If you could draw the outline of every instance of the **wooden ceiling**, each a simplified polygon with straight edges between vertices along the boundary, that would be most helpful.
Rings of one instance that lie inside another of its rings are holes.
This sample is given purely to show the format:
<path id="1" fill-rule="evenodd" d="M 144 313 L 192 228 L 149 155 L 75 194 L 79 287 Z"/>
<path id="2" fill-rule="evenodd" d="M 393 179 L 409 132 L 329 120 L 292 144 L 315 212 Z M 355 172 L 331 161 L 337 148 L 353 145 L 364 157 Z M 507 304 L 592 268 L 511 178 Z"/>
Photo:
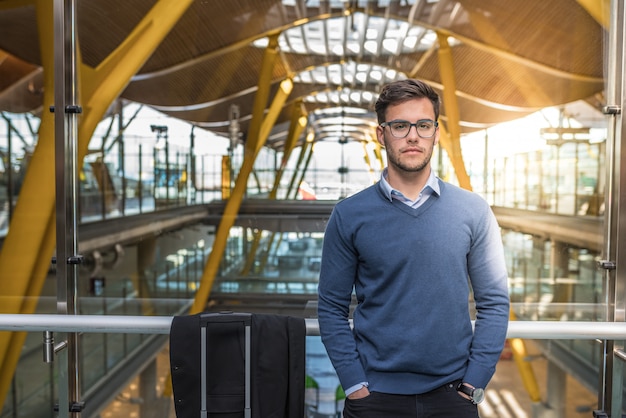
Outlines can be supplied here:
<path id="1" fill-rule="evenodd" d="M 575 0 L 383 0 L 377 1 L 301 0 L 196 0 L 120 95 L 123 99 L 151 106 L 166 114 L 227 136 L 231 104 L 240 107 L 240 126 L 245 135 L 251 117 L 267 36 L 279 34 L 279 59 L 273 69 L 270 98 L 282 80 L 293 77 L 294 86 L 266 145 L 279 149 L 283 145 L 294 106 L 301 106 L 318 128 L 329 115 L 351 116 L 351 109 L 363 109 L 370 113 L 358 114 L 352 132 L 342 133 L 358 140 L 373 122 L 373 103 L 382 84 L 395 78 L 413 77 L 425 80 L 442 92 L 444 85 L 441 74 L 437 35 L 447 37 L 451 47 L 454 76 L 462 132 L 471 132 L 526 115 L 544 107 L 585 100 L 600 109 L 604 92 L 603 55 L 608 32 Z M 42 72 L 36 10 L 33 1 L 0 1 L 0 111 L 39 113 L 42 108 Z M 83 64 L 96 67 L 125 39 L 157 1 L 153 0 L 77 0 L 77 32 Z M 444 102 L 442 121 L 447 122 Z"/>

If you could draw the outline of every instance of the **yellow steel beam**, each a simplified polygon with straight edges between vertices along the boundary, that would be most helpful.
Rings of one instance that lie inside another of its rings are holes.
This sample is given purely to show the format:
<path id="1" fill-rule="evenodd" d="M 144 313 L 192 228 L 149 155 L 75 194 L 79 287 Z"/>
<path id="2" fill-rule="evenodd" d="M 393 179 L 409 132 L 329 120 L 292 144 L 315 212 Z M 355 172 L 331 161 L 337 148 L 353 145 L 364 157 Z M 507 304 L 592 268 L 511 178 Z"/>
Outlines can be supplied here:
<path id="1" fill-rule="evenodd" d="M 274 184 L 269 194 L 269 199 L 274 200 L 276 199 L 281 180 L 284 174 L 285 168 L 301 134 L 307 123 L 307 119 L 300 105 L 296 103 L 289 127 L 289 132 L 285 144 L 280 166 L 276 173 Z M 276 234 L 272 232 L 267 239 L 265 254 L 260 264 L 260 269 L 262 272 L 267 263 Z M 260 237 L 261 232 L 257 231 L 256 236 Z"/>
<path id="2" fill-rule="evenodd" d="M 248 178 L 253 168 L 254 162 L 269 133 L 269 129 L 260 129 L 260 132 L 264 132 L 266 136 L 248 137 L 249 145 L 252 152 L 246 152 L 231 196 L 227 202 L 219 225 L 217 229 L 212 250 L 208 258 L 200 281 L 200 285 L 195 295 L 190 314 L 202 312 L 206 306 L 219 264 L 222 257 L 231 228 L 233 226 L 247 187 Z M 287 79 L 282 82 L 276 97 L 270 109 L 282 107 L 293 87 L 292 79 Z M 270 110 L 263 124 L 274 124 L 279 112 L 275 110 Z"/>
<path id="3" fill-rule="evenodd" d="M 20 194 L 0 256 L 0 295 L 4 300 L 0 308 L 3 313 L 33 313 L 36 307 L 36 302 L 42 287 L 54 248 L 55 224 L 53 216 L 54 202 L 54 159 L 50 157 L 54 152 L 54 132 L 53 115 L 48 112 L 43 112 L 39 133 L 39 139 L 24 179 Z M 36 4 L 42 59 L 49 71 L 44 71 L 44 103 L 54 103 L 53 43 L 52 2 L 40 2 Z M 3 403 L 20 356 L 26 333 L 16 333 L 2 332 L 0 336 L 0 396 Z"/>
<path id="4" fill-rule="evenodd" d="M 294 193 L 292 198 L 295 199 L 297 195 L 298 189 L 304 178 L 313 155 L 314 147 L 314 142 L 306 142 L 307 147 L 305 149 L 306 154 L 306 158 L 300 161 L 304 161 L 304 165 L 300 173 L 300 178 L 294 183 L 290 184 L 291 189 L 287 191 L 289 196 L 292 190 Z M 295 177 L 297 173 L 294 173 L 294 177 Z"/>
<path id="5" fill-rule="evenodd" d="M 11 223 L 0 254 L 0 295 L 6 298 L 0 309 L 4 313 L 33 313 L 36 306 L 36 297 L 40 294 L 55 246 L 54 193 L 54 117 L 48 112 L 43 112 L 37 145 L 29 165 Z M 81 163 L 86 154 L 92 134 L 108 108 L 124 89 L 133 75 L 138 71 L 192 2 L 192 0 L 159 0 L 127 39 L 95 70 L 79 63 L 79 83 L 78 90 L 81 97 L 83 112 L 79 121 L 78 136 L 78 158 Z M 54 32 L 52 2 L 48 0 L 36 0 L 39 33 L 44 73 L 44 105 L 54 102 L 54 46 L 52 33 Z M 17 364 L 25 335 L 21 333 L 1 333 L 0 338 L 0 397 L 4 400 Z"/>
<path id="6" fill-rule="evenodd" d="M 271 37 L 262 62 L 258 89 L 253 107 L 253 116 L 250 124 L 244 152 L 244 158 L 231 195 L 226 204 L 222 218 L 217 229 L 212 250 L 207 260 L 200 283 L 190 310 L 191 314 L 201 312 L 205 309 L 220 261 L 224 252 L 231 227 L 233 226 L 247 187 L 248 179 L 259 151 L 263 147 L 280 111 L 293 88 L 293 81 L 289 79 L 283 80 L 266 116 L 263 118 L 264 113 L 268 99 L 273 67 L 278 55 L 278 35 Z"/>
<path id="7" fill-rule="evenodd" d="M 384 161 L 382 152 L 382 148 L 381 144 L 377 141 L 371 141 L 374 145 L 374 153 L 375 157 L 378 162 L 380 167 L 384 167 Z"/>
<path id="8" fill-rule="evenodd" d="M 265 267 L 266 267 L 269 256 L 271 253 L 271 249 L 273 245 L 274 241 L 276 237 L 276 232 L 273 231 L 269 233 L 269 236 L 266 243 L 265 244 L 265 252 L 264 256 L 260 261 L 259 266 L 259 270 L 260 272 L 264 271 Z"/>
<path id="9" fill-rule="evenodd" d="M 290 157 L 297 143 L 297 141 L 306 126 L 307 122 L 306 115 L 301 111 L 300 106 L 294 106 L 294 113 L 290 125 L 288 134 L 283 153 L 283 157 L 281 161 L 281 164 L 276 174 L 274 184 L 269 196 L 271 200 L 276 198 L 279 185 Z"/>
<path id="10" fill-rule="evenodd" d="M 450 134 L 440 125 L 440 143 L 447 153 L 451 161 L 461 187 L 471 190 L 471 185 L 466 171 L 461 152 L 458 108 L 456 99 L 453 66 L 451 51 L 445 35 L 438 34 L 440 48 L 439 55 L 441 76 L 444 87 L 444 99 Z M 525 361 L 526 349 L 524 341 L 520 339 L 510 339 L 510 343 L 514 358 L 526 389 L 532 401 L 539 402 L 540 397 L 538 386 L 531 365 Z M 511 318 L 514 319 L 514 314 L 511 310 Z"/>
<path id="11" fill-rule="evenodd" d="M 307 150 L 312 147 L 313 141 L 308 140 L 301 146 L 300 151 L 294 172 L 289 183 L 286 194 L 287 198 L 291 195 L 291 191 L 292 191 L 297 180 L 297 173 L 304 161 L 306 156 Z"/>
<path id="12" fill-rule="evenodd" d="M 301 132 L 300 126 L 301 112 L 299 106 L 294 107 L 294 114 L 291 121 L 286 145 L 283 157 L 283 164 L 287 164 L 285 158 L 288 158 L 290 152 L 289 147 L 293 148 L 298 136 Z M 253 242 L 247 257 L 246 262 L 242 271 L 242 275 L 248 275 L 254 264 L 261 239 L 262 231 L 256 231 Z M 268 137 L 272 126 L 273 125 L 268 123 L 269 120 L 276 120 L 273 114 L 270 117 L 269 113 L 267 119 L 260 125 L 260 137 Z M 275 183 L 269 195 L 269 199 L 275 199 L 281 175 L 283 171 L 279 169 L 276 174 Z M 283 90 L 279 90 L 273 104 L 284 102 L 280 96 Z M 270 113 L 275 113 L 277 117 L 283 104 L 276 108 L 270 108 Z M 272 51 L 276 51 L 277 43 L 277 38 L 270 41 L 272 47 Z M 256 154 L 262 147 L 258 147 L 255 152 Z M 306 124 L 306 117 L 303 122 Z M 274 59 L 277 54 L 273 54 Z M 264 90 L 266 93 L 268 90 Z"/>
<path id="13" fill-rule="evenodd" d="M 445 128 L 440 130 L 440 137 L 447 136 L 444 140 L 446 150 L 454 168 L 460 187 L 464 188 L 468 190 L 472 190 L 471 183 L 464 164 L 460 143 L 460 118 L 456 93 L 456 84 L 452 54 L 446 35 L 438 33 L 439 52 L 438 50 L 440 74 L 443 86 L 443 101 L 445 105 L 448 131 L 448 135 L 444 135 Z"/>
<path id="14" fill-rule="evenodd" d="M 252 243 L 249 248 L 248 254 L 244 266 L 241 271 L 241 276 L 247 276 L 253 268 L 256 257 L 257 252 L 261 241 L 262 235 L 262 231 L 257 230 L 253 231 L 254 235 Z"/>
<path id="15" fill-rule="evenodd" d="M 589 14 L 600 24 L 606 29 L 609 30 L 610 14 L 610 0 L 576 0 L 582 7 L 586 9 Z"/>
<path id="16" fill-rule="evenodd" d="M 471 184 L 469 182 L 469 176 L 459 177 L 459 173 L 464 173 L 466 169 L 465 168 L 464 162 L 462 157 L 455 157 L 457 150 L 455 149 L 454 142 L 443 124 L 440 124 L 439 127 L 440 134 L 439 135 L 439 143 L 444 150 L 445 150 L 454 169 L 460 186 L 468 190 L 472 190 Z M 462 178 L 466 178 L 466 183 L 462 182 Z"/>
<path id="17" fill-rule="evenodd" d="M 261 126 L 260 132 L 260 136 L 264 138 L 268 138 L 272 128 L 293 88 L 293 82 L 290 77 L 282 82 L 271 105 L 270 106 L 266 116 Z M 256 146 L 255 153 L 259 152 L 263 146 L 265 141 L 263 143 L 257 142 Z"/>
<path id="18" fill-rule="evenodd" d="M 532 402 L 539 403 L 541 400 L 541 394 L 534 371 L 531 365 L 527 360 L 528 354 L 524 341 L 518 338 L 508 339 L 511 348 L 514 360 L 516 364 L 526 390 Z M 515 321 L 516 317 L 512 309 L 511 308 L 510 313 L 510 319 Z"/>
<path id="19" fill-rule="evenodd" d="M 447 35 L 438 33 L 439 47 L 439 58 L 441 78 L 444 88 L 443 99 L 445 103 L 448 122 L 449 134 L 442 125 L 440 131 L 440 142 L 448 154 L 454 168 L 461 187 L 471 190 L 471 185 L 464 165 L 460 145 L 460 132 L 458 108 L 455 91 L 456 90 L 451 49 L 447 41 Z M 532 401 L 540 402 L 540 394 L 534 373 L 530 364 L 525 361 L 526 349 L 524 341 L 520 339 L 509 340 L 515 361 L 526 389 Z M 511 319 L 515 317 L 512 309 L 510 313 Z"/>
<path id="20" fill-rule="evenodd" d="M 372 175 L 374 171 L 372 166 L 372 162 L 370 157 L 368 147 L 367 149 L 368 142 L 366 141 L 362 141 L 361 140 L 363 149 L 364 161 L 368 169 L 368 174 L 369 172 L 370 176 Z"/>
<path id="21" fill-rule="evenodd" d="M 373 147 L 371 151 L 375 160 L 379 163 L 379 168 L 384 166 L 382 162 L 381 143 L 380 145 L 379 141 L 368 140 L 366 141 L 362 141 L 364 152 L 364 159 L 367 166 L 370 177 L 371 183 L 373 184 L 379 180 L 376 177 L 372 159 L 370 155 L 370 151 L 367 147 Z"/>
<path id="22" fill-rule="evenodd" d="M 268 45 L 265 50 L 264 56 L 261 65 L 258 87 L 253 105 L 252 114 L 252 118 L 248 130 L 247 138 L 253 138 L 245 142 L 244 153 L 255 154 L 257 147 L 257 142 L 261 142 L 258 147 L 260 149 L 264 143 L 258 139 L 260 139 L 261 126 L 263 122 L 264 112 L 268 102 L 271 84 L 273 67 L 278 57 L 278 34 L 269 38 Z"/>

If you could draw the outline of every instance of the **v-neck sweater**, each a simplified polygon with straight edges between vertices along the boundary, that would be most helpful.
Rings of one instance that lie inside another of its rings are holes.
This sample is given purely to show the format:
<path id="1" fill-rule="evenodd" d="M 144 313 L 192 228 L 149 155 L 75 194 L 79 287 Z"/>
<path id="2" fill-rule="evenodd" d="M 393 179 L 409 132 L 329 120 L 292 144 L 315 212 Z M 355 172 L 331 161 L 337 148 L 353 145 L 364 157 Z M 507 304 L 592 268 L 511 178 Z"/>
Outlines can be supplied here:
<path id="1" fill-rule="evenodd" d="M 321 336 L 342 385 L 346 389 L 360 382 L 368 382 L 371 391 L 400 394 L 421 394 L 459 379 L 484 388 L 491 378 L 503 347 L 508 324 L 509 306 L 507 275 L 499 226 L 487 202 L 476 194 L 439 180 L 441 195 L 433 195 L 421 206 L 415 209 L 395 199 L 389 200 L 378 183 L 337 203 L 328 222 L 324 238 L 319 286 L 318 313 Z M 350 329 L 348 321 L 353 289 L 358 303 L 353 312 L 354 330 Z M 474 330 L 471 321 L 469 301 L 472 289 L 477 313 Z"/>

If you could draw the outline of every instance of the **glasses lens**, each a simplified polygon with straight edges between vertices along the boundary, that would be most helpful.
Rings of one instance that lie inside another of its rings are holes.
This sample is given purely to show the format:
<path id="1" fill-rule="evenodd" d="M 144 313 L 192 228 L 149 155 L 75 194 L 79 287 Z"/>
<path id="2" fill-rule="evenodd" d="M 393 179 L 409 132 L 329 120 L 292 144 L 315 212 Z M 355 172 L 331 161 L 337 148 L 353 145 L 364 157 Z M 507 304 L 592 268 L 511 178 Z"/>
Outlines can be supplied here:
<path id="1" fill-rule="evenodd" d="M 435 130 L 435 126 L 433 122 L 428 120 L 424 120 L 422 121 L 418 121 L 417 124 L 417 130 L 419 135 L 423 137 L 429 137 L 433 135 Z"/>
<path id="2" fill-rule="evenodd" d="M 393 136 L 400 138 L 401 138 L 405 137 L 408 133 L 410 129 L 411 125 L 409 122 L 403 121 L 396 121 L 398 122 L 393 122 L 389 124 L 390 129 Z"/>

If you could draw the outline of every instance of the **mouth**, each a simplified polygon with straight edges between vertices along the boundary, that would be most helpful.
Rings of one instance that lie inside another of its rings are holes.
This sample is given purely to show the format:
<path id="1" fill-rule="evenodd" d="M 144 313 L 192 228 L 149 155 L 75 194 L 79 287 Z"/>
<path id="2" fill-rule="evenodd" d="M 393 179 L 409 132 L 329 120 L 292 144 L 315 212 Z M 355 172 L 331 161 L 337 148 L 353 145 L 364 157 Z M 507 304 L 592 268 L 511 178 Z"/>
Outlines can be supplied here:
<path id="1" fill-rule="evenodd" d="M 400 151 L 405 154 L 423 153 L 423 150 L 419 148 L 414 148 L 414 147 L 412 148 L 405 148 L 404 150 Z"/>

